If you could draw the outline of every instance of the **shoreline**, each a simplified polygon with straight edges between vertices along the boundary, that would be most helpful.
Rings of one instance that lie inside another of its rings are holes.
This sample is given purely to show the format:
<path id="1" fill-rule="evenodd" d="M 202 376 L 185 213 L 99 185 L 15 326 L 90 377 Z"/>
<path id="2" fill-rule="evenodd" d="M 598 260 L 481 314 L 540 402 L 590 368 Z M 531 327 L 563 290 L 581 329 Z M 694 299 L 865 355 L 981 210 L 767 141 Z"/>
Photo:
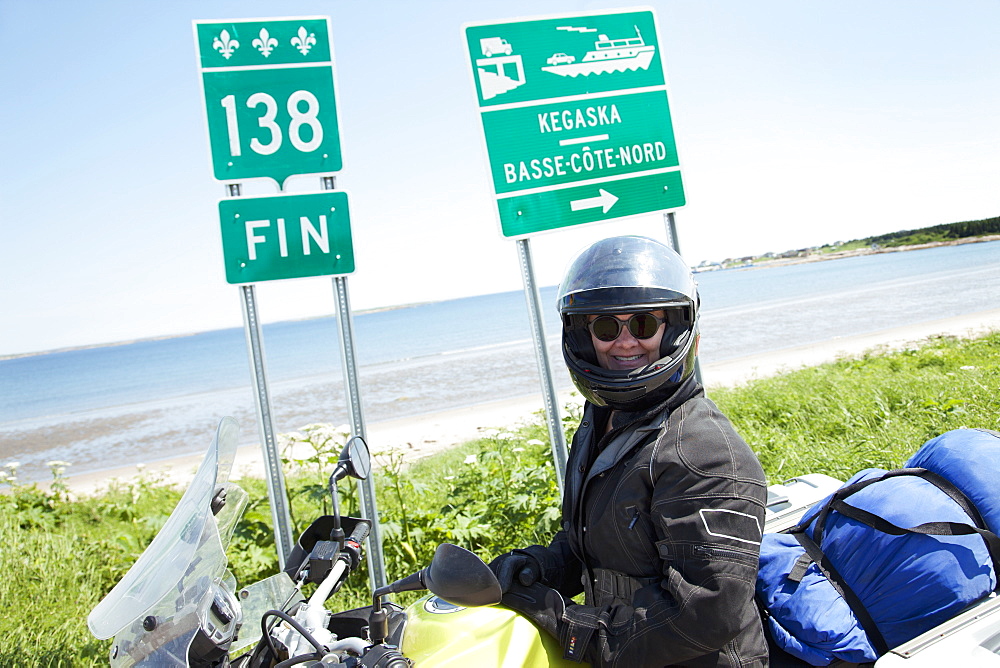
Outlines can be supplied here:
<path id="1" fill-rule="evenodd" d="M 996 241 L 1000 241 L 1000 235 L 987 235 L 976 237 L 971 237 L 913 245 L 873 248 L 865 248 L 821 254 L 815 253 L 800 257 L 764 259 L 745 266 L 734 266 L 721 269 L 700 270 L 696 267 L 691 267 L 695 276 L 706 271 L 720 271 L 749 270 L 833 260 L 866 255 L 929 249 L 930 248 Z M 214 330 L 199 331 L 168 334 L 102 343 L 86 344 L 39 351 L 4 354 L 0 354 L 0 362 L 21 358 L 99 348 L 129 345 L 139 343 L 195 336 Z M 436 302 L 415 302 L 405 304 L 374 307 L 352 311 L 354 316 L 416 307 Z M 298 322 L 330 317 L 335 314 L 290 319 L 282 322 Z M 440 301 L 450 301 L 463 298 L 457 297 Z"/>
<path id="2" fill-rule="evenodd" d="M 753 380 L 872 351 L 890 351 L 902 349 L 938 336 L 969 338 L 1000 330 L 1000 308 L 985 311 L 793 347 L 767 353 L 701 364 L 702 377 L 709 394 L 713 388 L 737 386 Z M 366 425 L 366 437 L 373 454 L 390 451 L 403 451 L 408 462 L 472 441 L 490 431 L 498 431 L 528 420 L 544 406 L 540 393 L 417 416 L 377 422 Z M 166 483 L 186 485 L 202 460 L 203 453 L 194 455 L 70 476 L 64 479 L 71 493 L 76 496 L 98 493 L 113 481 L 128 482 L 142 476 L 154 476 Z M 232 479 L 264 476 L 263 454 L 257 445 L 240 447 L 233 469 Z M 557 396 L 560 408 L 571 402 L 580 403 L 582 399 L 573 391 L 562 391 Z M 38 483 L 39 488 L 46 489 L 50 483 Z M 212 434 L 205 433 L 206 448 Z"/>
<path id="3" fill-rule="evenodd" d="M 696 274 L 715 271 L 750 270 L 793 265 L 870 255 L 921 250 L 935 248 L 996 241 L 1000 241 L 1000 235 L 985 235 L 976 237 L 968 237 L 944 241 L 937 241 L 920 244 L 881 247 L 875 248 L 868 247 L 842 251 L 835 251 L 827 253 L 810 253 L 806 255 L 786 258 L 766 258 L 757 260 L 748 265 L 738 265 L 717 269 L 700 270 L 694 269 Z"/>

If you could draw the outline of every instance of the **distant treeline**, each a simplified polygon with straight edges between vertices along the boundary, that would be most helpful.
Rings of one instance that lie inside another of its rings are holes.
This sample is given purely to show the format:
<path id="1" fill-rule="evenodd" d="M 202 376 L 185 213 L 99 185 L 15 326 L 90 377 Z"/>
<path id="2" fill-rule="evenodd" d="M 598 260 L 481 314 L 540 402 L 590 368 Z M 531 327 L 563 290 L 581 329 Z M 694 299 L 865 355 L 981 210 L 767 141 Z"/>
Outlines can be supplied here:
<path id="1" fill-rule="evenodd" d="M 1000 234 L 1000 216 L 988 219 L 944 224 L 913 230 L 905 230 L 867 238 L 863 240 L 866 244 L 876 244 L 882 246 L 908 245 L 948 239 L 956 239 L 996 234 Z"/>

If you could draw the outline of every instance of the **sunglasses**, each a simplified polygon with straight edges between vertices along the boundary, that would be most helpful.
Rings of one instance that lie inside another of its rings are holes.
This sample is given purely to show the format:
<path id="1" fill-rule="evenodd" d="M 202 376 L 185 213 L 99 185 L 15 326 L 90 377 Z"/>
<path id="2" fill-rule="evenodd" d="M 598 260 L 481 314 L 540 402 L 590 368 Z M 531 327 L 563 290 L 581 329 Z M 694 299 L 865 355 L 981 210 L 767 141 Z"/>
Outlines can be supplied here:
<path id="1" fill-rule="evenodd" d="M 634 338 L 641 340 L 648 339 L 655 335 L 661 323 L 667 322 L 667 318 L 659 318 L 649 313 L 640 313 L 631 316 L 626 322 L 615 317 L 607 315 L 598 317 L 594 320 L 588 323 L 588 328 L 594 337 L 603 342 L 610 342 L 616 340 L 620 335 L 623 325 L 627 325 L 629 331 Z"/>

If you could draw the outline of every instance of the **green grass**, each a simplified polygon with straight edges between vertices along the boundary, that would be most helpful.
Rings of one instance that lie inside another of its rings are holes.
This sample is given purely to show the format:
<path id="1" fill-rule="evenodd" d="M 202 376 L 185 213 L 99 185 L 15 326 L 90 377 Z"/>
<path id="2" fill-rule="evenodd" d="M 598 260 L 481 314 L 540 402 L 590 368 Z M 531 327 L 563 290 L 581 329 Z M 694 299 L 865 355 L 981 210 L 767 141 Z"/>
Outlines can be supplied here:
<path id="1" fill-rule="evenodd" d="M 0 599 L 5 613 L 0 616 L 0 666 L 66 666 L 107 664 L 108 642 L 94 639 L 86 628 L 86 616 L 132 564 L 166 520 L 181 494 L 152 479 L 132 484 L 114 486 L 98 497 L 69 502 L 64 487 L 57 484 L 51 492 L 43 492 L 34 487 L 16 487 L 11 494 L 0 496 L 0 573 Z"/>
<path id="2" fill-rule="evenodd" d="M 844 478 L 868 466 L 896 468 L 927 439 L 959 426 L 1000 428 L 1000 404 L 994 392 L 1000 385 L 1000 332 L 972 340 L 937 338 L 908 351 L 872 354 L 759 380 L 738 388 L 713 390 L 711 395 L 758 454 L 771 483 L 812 471 Z M 130 483 L 118 483 L 97 497 L 70 500 L 62 479 L 49 491 L 13 484 L 8 494 L 0 495 L 0 603 L 0 665 L 51 666 L 105 665 L 109 642 L 93 640 L 86 628 L 86 614 L 125 572 L 166 519 L 182 493 L 151 477 Z M 514 546 L 546 541 L 557 526 L 559 507 L 546 427 L 541 415 L 532 424 L 507 432 L 500 432 L 404 467 L 399 455 L 378 454 L 377 491 L 389 578 L 403 577 L 426 565 L 439 542 L 459 543 L 487 559 Z M 323 426 L 304 428 L 297 439 L 313 446 L 312 454 L 295 461 L 297 473 L 286 480 L 296 532 L 328 508 L 325 480 L 343 439 Z M 229 549 L 232 569 L 240 582 L 250 582 L 277 569 L 265 483 L 259 480 L 243 480 L 252 500 Z M 364 604 L 368 598 L 364 567 L 335 599 L 340 608 Z M 341 483 L 343 511 L 358 508 L 353 484 Z M 571 432 L 578 415 L 565 420 Z"/>
<path id="3" fill-rule="evenodd" d="M 777 482 L 807 472 L 825 473 L 842 479 L 865 467 L 897 468 L 925 441 L 945 431 L 965 426 L 997 429 L 1000 424 L 1000 402 L 995 391 L 1000 385 L 1000 334 L 965 341 L 938 337 L 917 348 L 890 354 L 873 353 L 754 382 L 744 387 L 714 391 L 712 397 L 758 454 L 770 481 Z"/>

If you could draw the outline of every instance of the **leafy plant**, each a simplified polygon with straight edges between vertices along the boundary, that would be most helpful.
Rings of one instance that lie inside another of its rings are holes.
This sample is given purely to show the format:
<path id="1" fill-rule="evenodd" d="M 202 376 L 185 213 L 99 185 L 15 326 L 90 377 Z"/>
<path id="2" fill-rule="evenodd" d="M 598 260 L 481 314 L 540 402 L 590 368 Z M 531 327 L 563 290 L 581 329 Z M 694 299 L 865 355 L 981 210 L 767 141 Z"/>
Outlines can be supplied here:
<path id="1" fill-rule="evenodd" d="M 821 472 L 844 478 L 867 466 L 897 467 L 927 439 L 962 425 L 1000 429 L 1000 332 L 970 340 L 936 338 L 906 350 L 874 352 L 725 389 L 713 388 L 710 394 L 758 454 L 772 483 L 807 472 Z M 106 665 L 109 642 L 92 639 L 85 626 L 86 615 L 126 572 L 177 504 L 181 491 L 148 474 L 128 483 L 113 481 L 101 494 L 74 500 L 58 466 L 53 472 L 55 485 L 46 490 L 17 482 L 17 467 L 8 464 L 0 473 L 6 494 L 0 494 L 0 570 L 0 597 L 8 614 L 0 615 L 0 665 Z M 517 546 L 547 542 L 557 527 L 559 508 L 545 420 L 538 414 L 534 420 L 424 459 L 410 462 L 399 452 L 377 454 L 374 476 L 389 579 L 403 577 L 427 565 L 438 543 L 447 541 L 467 547 L 486 559 Z M 297 450 L 288 454 L 286 483 L 297 531 L 328 508 L 326 481 L 344 441 L 342 431 L 317 424 L 299 431 Z M 250 494 L 250 503 L 229 547 L 230 566 L 240 583 L 248 583 L 277 571 L 266 482 L 246 477 L 238 482 Z M 336 604 L 342 609 L 370 603 L 366 562 L 337 595 Z M 343 484 L 341 509 L 355 515 L 359 504 L 355 486 Z M 571 405 L 564 425 L 570 434 L 580 419 Z M 399 596 L 404 604 L 418 595 Z"/>
<path id="2" fill-rule="evenodd" d="M 293 475 L 298 472 L 307 472 L 311 482 L 297 486 L 295 490 L 295 497 L 302 497 L 314 506 L 322 507 L 323 514 L 329 513 L 328 479 L 351 432 L 350 427 L 343 425 L 337 427 L 323 423 L 314 423 L 302 427 L 300 431 L 278 435 L 282 461 Z"/>

